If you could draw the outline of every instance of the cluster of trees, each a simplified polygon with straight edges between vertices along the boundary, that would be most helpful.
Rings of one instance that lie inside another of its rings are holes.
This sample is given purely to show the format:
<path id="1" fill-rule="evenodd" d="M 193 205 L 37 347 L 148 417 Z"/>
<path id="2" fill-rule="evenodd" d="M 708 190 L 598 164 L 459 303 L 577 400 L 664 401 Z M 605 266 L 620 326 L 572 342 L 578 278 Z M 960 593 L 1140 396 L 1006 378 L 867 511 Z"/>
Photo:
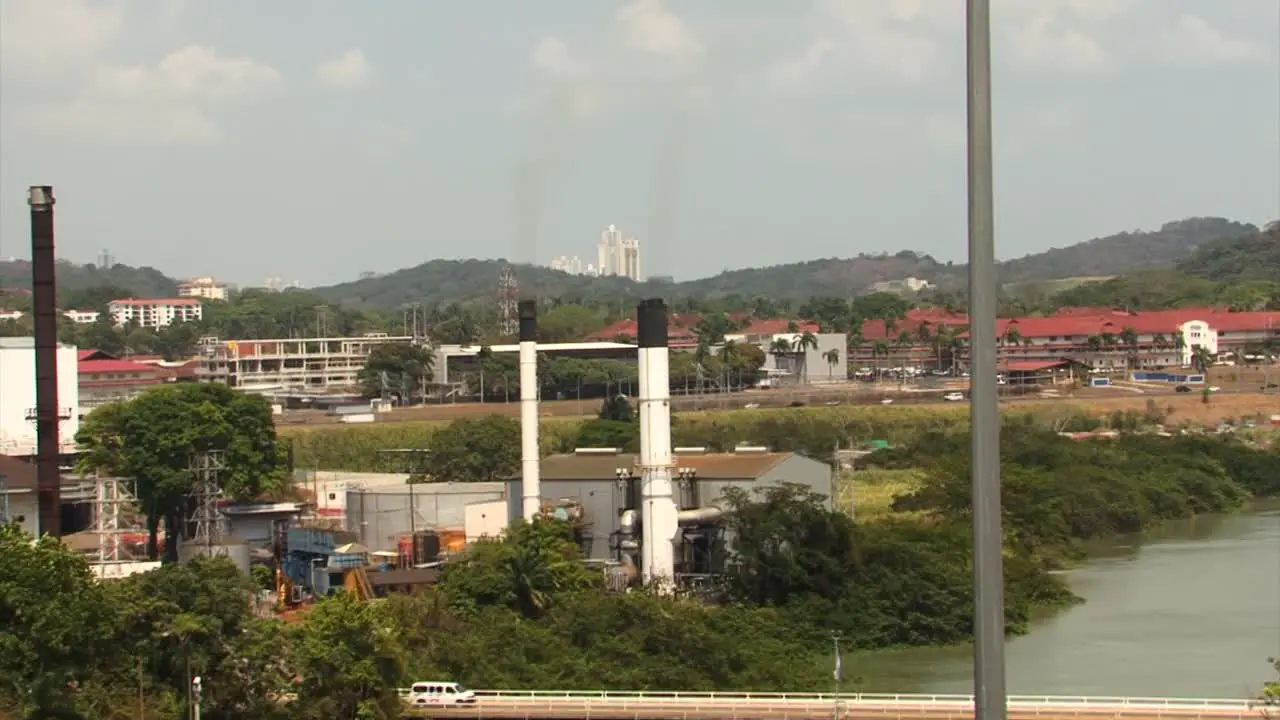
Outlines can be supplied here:
<path id="1" fill-rule="evenodd" d="M 707 689 L 822 689 L 829 680 L 829 634 L 839 632 L 855 649 L 962 642 L 972 635 L 967 435 L 954 431 L 927 433 L 909 444 L 871 456 L 879 466 L 916 468 L 924 477 L 918 488 L 898 498 L 889 518 L 858 523 L 806 488 L 790 485 L 724 495 L 728 534 L 736 539 L 722 583 L 698 600 L 645 591 L 610 595 L 580 561 L 571 528 L 553 521 L 514 525 L 502 540 L 481 542 L 444 570 L 439 586 L 420 594 L 364 604 L 344 595 L 322 601 L 298 623 L 256 614 L 251 583 L 223 559 L 201 560 L 114 582 L 95 582 L 84 560 L 49 538 L 34 542 L 14 527 L 0 528 L 0 616 L 9 619 L 0 646 L 0 711 L 61 710 L 96 718 L 156 717 L 173 717 L 184 708 L 191 676 L 203 677 L 202 707 L 207 718 L 393 717 L 398 704 L 394 689 L 421 678 L 445 678 L 487 687 Z M 1280 455 L 1221 436 L 1164 437 L 1129 433 L 1112 439 L 1075 441 L 1023 420 L 1008 422 L 1003 437 L 1007 621 L 1012 632 L 1022 631 L 1036 611 L 1074 600 L 1053 569 L 1086 539 L 1141 529 L 1160 519 L 1236 508 L 1248 497 L 1280 494 Z M 179 536 L 191 482 L 190 458 L 203 450 L 223 451 L 222 490 L 245 498 L 282 486 L 271 416 L 259 400 L 214 385 L 160 387 L 128 402 L 95 409 L 80 431 L 87 466 L 138 479 L 141 512 Z M 415 471 L 421 480 L 475 481 L 507 477 L 518 467 L 519 423 L 498 416 L 457 421 L 434 433 Z M 625 399 L 611 398 L 579 433 L 635 432 L 635 416 Z"/>
<path id="2" fill-rule="evenodd" d="M 694 392 L 749 387 L 759 381 L 766 354 L 755 345 L 727 342 L 713 352 L 701 344 L 696 351 L 671 353 L 669 372 L 672 392 Z M 552 399 L 599 398 L 617 394 L 632 395 L 638 390 L 638 368 L 635 362 L 607 359 L 551 357 L 541 353 L 538 360 L 539 396 Z M 435 381 L 436 357 L 426 345 L 385 344 L 374 348 L 359 378 L 366 397 L 398 398 L 416 402 L 426 396 Z M 450 371 L 450 383 L 464 383 L 469 390 L 466 395 L 484 400 L 509 401 L 519 397 L 520 381 L 518 357 L 515 353 L 495 354 L 488 345 L 480 345 L 472 360 Z M 784 354 L 794 354 L 794 349 L 788 344 Z"/>
<path id="3" fill-rule="evenodd" d="M 0 710 L 57 709 L 99 719 L 176 716 L 187 702 L 190 677 L 203 677 L 202 714 L 209 718 L 395 717 L 396 689 L 420 678 L 444 678 L 482 687 L 560 687 L 569 689 L 822 690 L 830 683 L 829 637 L 836 631 L 855 649 L 962 642 L 973 632 L 966 438 L 960 433 L 932 435 L 873 458 L 885 466 L 909 465 L 925 472 L 923 486 L 898 500 L 900 516 L 859 524 L 804 487 L 790 485 L 724 495 L 728 531 L 736 540 L 726 575 L 709 597 L 694 598 L 653 592 L 607 593 L 600 577 L 581 563 L 571 526 L 554 520 L 514 524 L 502 539 L 475 543 L 464 560 L 447 565 L 436 588 L 365 604 L 343 594 L 322 601 L 295 623 L 255 614 L 251 582 L 224 559 L 198 560 L 114 582 L 96 583 L 84 561 L 48 537 L 34 543 L 13 527 L 0 529 L 0 613 L 10 619 L 0 655 Z M 1072 441 L 1032 426 L 1010 425 L 1005 432 L 1006 616 L 1012 633 L 1022 631 L 1037 609 L 1063 605 L 1075 599 L 1050 569 L 1083 539 L 1141 529 L 1160 518 L 1232 509 L 1248 496 L 1280 492 L 1280 456 L 1217 437 L 1124 436 L 1110 440 Z M 458 433 L 477 429 L 463 420 Z"/>
<path id="4" fill-rule="evenodd" d="M 246 500 L 287 488 L 288 448 L 277 441 L 271 407 L 261 396 L 241 393 L 219 383 L 180 383 L 156 387 L 133 399 L 96 407 L 82 422 L 75 440 L 81 449 L 80 470 L 135 480 L 134 494 L 148 522 L 150 556 L 177 560 L 179 538 L 184 535 L 197 479 L 191 469 L 202 454 L 208 454 L 219 467 L 220 490 L 231 499 Z M 166 542 L 162 553 L 156 542 L 162 523 Z"/>

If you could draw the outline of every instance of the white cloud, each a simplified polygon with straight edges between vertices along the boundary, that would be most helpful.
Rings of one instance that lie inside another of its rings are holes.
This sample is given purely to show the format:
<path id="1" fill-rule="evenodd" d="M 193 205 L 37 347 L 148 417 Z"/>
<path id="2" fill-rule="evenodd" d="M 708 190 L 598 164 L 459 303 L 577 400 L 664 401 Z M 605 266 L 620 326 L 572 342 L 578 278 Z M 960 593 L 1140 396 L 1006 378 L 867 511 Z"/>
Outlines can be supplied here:
<path id="1" fill-rule="evenodd" d="M 622 32 L 624 40 L 629 47 L 651 55 L 675 59 L 689 59 L 703 54 L 704 48 L 702 41 L 683 19 L 666 8 L 660 0 L 632 0 L 629 4 L 619 9 L 615 15 L 615 21 Z"/>
<path id="2" fill-rule="evenodd" d="M 811 84 L 817 76 L 838 71 L 861 71 L 875 77 L 886 77 L 900 81 L 924 82 L 946 68 L 945 53 L 962 47 L 964 34 L 964 3 L 933 0 L 815 0 L 815 39 L 796 55 L 777 61 L 766 73 L 767 84 L 776 89 L 790 89 Z M 1061 71 L 1097 70 L 1108 66 L 1108 54 L 1096 36 L 1100 29 L 1131 10 L 1137 0 L 995 0 L 992 11 L 992 30 L 998 48 L 1007 46 L 1021 64 Z"/>
<path id="3" fill-rule="evenodd" d="M 360 48 L 351 48 L 338 57 L 320 63 L 316 72 L 318 81 L 324 86 L 337 89 L 349 89 L 362 86 L 368 82 L 372 75 L 374 69 Z"/>
<path id="4" fill-rule="evenodd" d="M 217 105 L 253 99 L 279 89 L 285 81 L 277 70 L 252 58 L 219 56 L 214 49 L 200 45 L 189 45 L 166 56 L 156 65 L 101 67 L 91 73 L 89 84 L 69 103 L 36 105 L 28 110 L 27 117 L 34 129 L 40 132 L 121 142 L 173 143 L 180 142 L 206 143 L 219 138 L 218 125 L 211 112 Z"/>
<path id="5" fill-rule="evenodd" d="M 41 73 L 59 66 L 93 57 L 118 37 L 124 27 L 125 13 L 122 2 L 92 3 L 83 0 L 2 0 L 0 8 L 0 65 L 7 70 L 13 68 L 29 73 Z"/>
<path id="6" fill-rule="evenodd" d="M 561 39 L 551 36 L 543 38 L 530 53 L 530 60 L 538 69 L 554 77 L 563 78 L 580 78 L 589 74 L 593 70 L 590 63 L 576 56 L 570 48 Z"/>
<path id="7" fill-rule="evenodd" d="M 210 47 L 194 44 L 168 54 L 155 66 L 129 66 L 101 68 L 95 72 L 92 92 L 110 99 L 170 102 L 216 102 L 249 98 L 276 90 L 283 84 L 283 77 L 274 68 L 249 57 L 221 57 Z"/>
<path id="8" fill-rule="evenodd" d="M 1193 14 L 1183 14 L 1178 19 L 1174 27 L 1163 34 L 1162 53 L 1168 61 L 1184 64 L 1234 64 L 1266 61 L 1270 55 L 1266 47 L 1246 40 L 1229 37 L 1202 18 Z"/>
<path id="9" fill-rule="evenodd" d="M 1096 40 L 1083 32 L 1065 25 L 1051 15 L 1046 14 L 1032 19 L 1025 24 L 1008 27 L 1006 36 L 1015 58 L 1021 62 L 1066 71 L 1091 71 L 1105 69 L 1109 64 L 1108 54 Z"/>

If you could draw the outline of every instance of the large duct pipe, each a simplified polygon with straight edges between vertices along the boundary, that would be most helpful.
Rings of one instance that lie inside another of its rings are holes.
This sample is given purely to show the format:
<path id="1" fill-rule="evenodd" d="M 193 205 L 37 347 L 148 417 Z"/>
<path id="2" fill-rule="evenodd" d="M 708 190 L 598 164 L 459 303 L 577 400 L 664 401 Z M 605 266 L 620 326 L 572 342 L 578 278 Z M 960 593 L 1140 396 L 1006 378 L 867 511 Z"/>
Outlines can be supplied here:
<path id="1" fill-rule="evenodd" d="M 662 299 L 652 299 L 640 302 L 637 311 L 640 437 L 642 544 L 642 573 L 646 583 L 671 579 L 674 574 L 674 542 L 678 530 L 676 505 L 673 499 L 671 476 L 672 466 L 667 312 Z"/>
<path id="2" fill-rule="evenodd" d="M 28 202 L 30 206 L 35 370 L 37 450 L 37 498 L 40 533 L 60 537 L 60 481 L 57 343 L 57 313 L 54 229 L 54 194 L 51 186 L 30 186 Z"/>
<path id="3" fill-rule="evenodd" d="M 538 411 L 537 338 L 536 301 L 519 301 L 518 311 L 519 319 L 519 372 L 521 415 L 522 473 L 522 514 L 526 520 L 531 521 L 541 513 Z"/>

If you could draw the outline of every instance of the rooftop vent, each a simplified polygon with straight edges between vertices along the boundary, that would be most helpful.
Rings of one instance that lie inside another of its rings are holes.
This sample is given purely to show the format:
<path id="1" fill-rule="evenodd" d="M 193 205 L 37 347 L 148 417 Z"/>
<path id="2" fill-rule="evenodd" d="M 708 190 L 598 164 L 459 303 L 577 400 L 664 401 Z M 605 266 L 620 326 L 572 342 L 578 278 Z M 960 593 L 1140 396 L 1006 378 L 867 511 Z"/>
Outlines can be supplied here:
<path id="1" fill-rule="evenodd" d="M 574 448 L 574 455 L 619 455 L 622 449 L 615 447 L 603 447 L 601 448 Z"/>
<path id="2" fill-rule="evenodd" d="M 692 446 L 688 447 L 677 447 L 672 450 L 676 454 L 688 455 L 689 454 L 706 454 L 708 449 L 704 446 Z"/>
<path id="3" fill-rule="evenodd" d="M 769 451 L 768 447 L 762 446 L 739 445 L 734 448 L 734 454 L 751 454 L 768 453 Z"/>

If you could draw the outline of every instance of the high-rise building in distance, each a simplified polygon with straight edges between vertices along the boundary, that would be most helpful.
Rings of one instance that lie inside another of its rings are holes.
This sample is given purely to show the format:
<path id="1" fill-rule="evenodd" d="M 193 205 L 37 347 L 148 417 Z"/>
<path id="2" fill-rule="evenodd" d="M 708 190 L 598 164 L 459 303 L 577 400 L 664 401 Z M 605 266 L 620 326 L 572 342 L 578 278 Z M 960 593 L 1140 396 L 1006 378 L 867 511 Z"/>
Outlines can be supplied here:
<path id="1" fill-rule="evenodd" d="M 597 247 L 597 270 L 600 275 L 613 275 L 626 277 L 634 281 L 641 280 L 639 241 L 634 238 L 627 238 L 612 224 L 601 234 Z"/>

